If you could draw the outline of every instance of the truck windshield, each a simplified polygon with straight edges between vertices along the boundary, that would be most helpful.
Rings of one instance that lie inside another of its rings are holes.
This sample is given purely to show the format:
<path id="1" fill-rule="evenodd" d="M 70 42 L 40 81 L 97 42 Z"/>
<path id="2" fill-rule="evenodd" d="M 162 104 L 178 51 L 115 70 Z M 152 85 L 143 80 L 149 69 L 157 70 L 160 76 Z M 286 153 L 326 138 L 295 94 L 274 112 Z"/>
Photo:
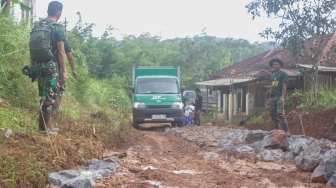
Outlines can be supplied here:
<path id="1" fill-rule="evenodd" d="M 179 93 L 178 87 L 178 83 L 177 79 L 171 78 L 139 78 L 137 82 L 137 93 L 140 94 L 175 94 Z"/>
<path id="2" fill-rule="evenodd" d="M 217 92 L 213 91 L 211 95 L 209 91 L 208 98 L 208 103 L 217 103 Z M 207 102 L 206 101 L 207 93 L 205 89 L 201 89 L 201 94 L 203 98 L 203 103 Z"/>

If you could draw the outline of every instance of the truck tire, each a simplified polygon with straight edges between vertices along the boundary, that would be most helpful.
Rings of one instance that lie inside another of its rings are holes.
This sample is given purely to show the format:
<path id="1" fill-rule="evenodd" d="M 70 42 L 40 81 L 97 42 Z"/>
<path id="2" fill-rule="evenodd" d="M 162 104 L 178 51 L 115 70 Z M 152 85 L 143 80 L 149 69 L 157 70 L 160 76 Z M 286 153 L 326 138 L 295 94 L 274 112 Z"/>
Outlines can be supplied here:
<path id="1" fill-rule="evenodd" d="M 172 122 L 172 127 L 177 127 L 175 126 L 179 127 L 182 127 L 183 126 L 183 122 L 174 122 L 173 124 Z"/>
<path id="2" fill-rule="evenodd" d="M 137 129 L 138 131 L 140 128 L 140 127 L 139 123 L 133 122 L 132 124 L 133 128 Z"/>

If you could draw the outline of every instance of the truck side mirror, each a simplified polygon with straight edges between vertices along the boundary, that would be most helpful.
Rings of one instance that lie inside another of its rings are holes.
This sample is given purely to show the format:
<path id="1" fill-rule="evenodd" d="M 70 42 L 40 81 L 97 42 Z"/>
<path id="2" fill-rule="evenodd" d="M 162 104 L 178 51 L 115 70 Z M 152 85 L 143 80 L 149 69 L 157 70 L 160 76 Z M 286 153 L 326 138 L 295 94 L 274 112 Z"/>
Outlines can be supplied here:
<path id="1" fill-rule="evenodd" d="M 132 86 L 129 87 L 130 92 L 134 93 L 134 87 Z"/>

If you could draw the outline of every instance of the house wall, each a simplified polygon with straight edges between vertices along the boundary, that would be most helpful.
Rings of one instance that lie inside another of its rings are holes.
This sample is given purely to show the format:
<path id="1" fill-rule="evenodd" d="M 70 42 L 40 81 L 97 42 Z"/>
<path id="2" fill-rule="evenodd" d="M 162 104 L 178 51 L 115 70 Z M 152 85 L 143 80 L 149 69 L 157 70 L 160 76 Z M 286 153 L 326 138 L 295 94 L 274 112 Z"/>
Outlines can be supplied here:
<path id="1" fill-rule="evenodd" d="M 329 73 L 319 73 L 318 77 L 318 81 L 317 88 L 319 90 L 329 90 L 336 89 L 336 73 L 331 72 Z M 304 80 L 304 85 L 305 91 L 311 91 L 312 89 L 312 85 L 311 81 L 307 78 L 305 79 Z"/>
<path id="2" fill-rule="evenodd" d="M 243 117 L 243 116 L 250 115 L 256 112 L 262 112 L 269 111 L 265 108 L 269 95 L 268 91 L 270 87 L 270 83 L 269 80 L 257 80 L 247 83 L 239 83 L 232 86 L 227 86 L 217 87 L 213 90 L 220 90 L 221 110 L 220 112 L 223 116 L 225 120 L 231 121 L 237 121 Z M 303 79 L 292 77 L 288 82 L 288 86 L 287 91 L 288 95 L 296 89 L 304 89 L 304 84 Z M 248 98 L 253 96 L 253 99 Z M 250 103 L 253 102 L 253 104 Z"/>

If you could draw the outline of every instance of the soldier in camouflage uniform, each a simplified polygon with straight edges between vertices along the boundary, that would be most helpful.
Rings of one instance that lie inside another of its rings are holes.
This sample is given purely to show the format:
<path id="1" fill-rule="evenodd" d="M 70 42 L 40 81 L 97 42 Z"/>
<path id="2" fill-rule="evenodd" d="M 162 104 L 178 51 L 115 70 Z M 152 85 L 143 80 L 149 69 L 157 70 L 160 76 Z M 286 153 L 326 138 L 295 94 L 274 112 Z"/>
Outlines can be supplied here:
<path id="1" fill-rule="evenodd" d="M 283 67 L 284 63 L 279 59 L 272 59 L 269 63 L 270 67 L 272 67 L 274 71 L 273 72 L 270 79 L 271 85 L 269 100 L 268 99 L 267 105 L 270 109 L 270 115 L 274 123 L 274 127 L 275 129 L 279 129 L 279 123 L 281 123 L 282 127 L 288 136 L 290 135 L 290 131 L 289 130 L 287 121 L 286 121 L 284 109 L 285 98 L 287 87 L 288 77 L 287 73 L 279 69 Z"/>
<path id="2" fill-rule="evenodd" d="M 39 128 L 39 133 L 44 134 L 52 135 L 57 134 L 58 128 L 53 128 L 51 125 L 51 115 L 52 107 L 55 101 L 60 85 L 65 84 L 67 80 L 67 76 L 65 64 L 65 58 L 66 56 L 64 48 L 65 36 L 63 27 L 57 23 L 51 33 L 51 39 L 50 43 L 52 48 L 52 51 L 54 58 L 48 61 L 39 62 L 35 61 L 31 56 L 30 60 L 32 65 L 35 65 L 36 70 L 38 70 L 37 75 L 40 100 Z M 51 1 L 48 6 L 48 16 L 43 21 L 48 23 L 53 21 L 57 22 L 61 16 L 62 12 L 63 6 L 60 2 L 56 1 Z M 58 80 L 59 76 L 59 68 L 63 69 L 60 73 L 63 76 L 61 81 Z"/>

